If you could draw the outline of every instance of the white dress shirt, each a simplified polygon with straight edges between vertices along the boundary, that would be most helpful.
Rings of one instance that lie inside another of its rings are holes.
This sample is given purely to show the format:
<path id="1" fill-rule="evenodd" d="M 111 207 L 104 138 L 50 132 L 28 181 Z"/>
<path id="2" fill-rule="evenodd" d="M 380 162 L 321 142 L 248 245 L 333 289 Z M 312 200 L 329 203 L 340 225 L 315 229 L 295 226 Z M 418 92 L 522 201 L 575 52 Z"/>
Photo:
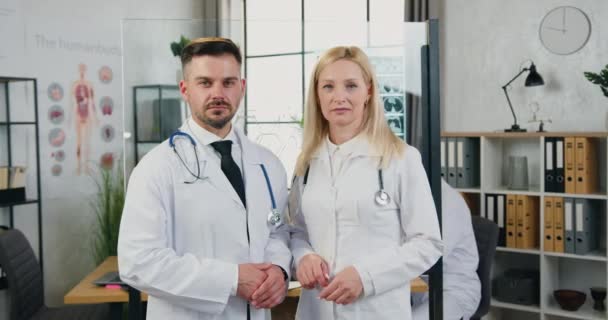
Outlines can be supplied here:
<path id="1" fill-rule="evenodd" d="M 347 162 L 352 155 L 356 148 L 359 140 L 361 138 L 357 136 L 344 143 L 340 145 L 334 144 L 327 136 L 326 140 L 326 144 L 328 149 L 329 155 L 330 164 L 332 181 L 335 183 L 338 176 L 342 174 L 345 162 Z"/>
<path id="2" fill-rule="evenodd" d="M 194 134 L 194 137 L 198 144 L 205 146 L 204 150 L 217 156 L 212 158 L 217 160 L 218 167 L 221 163 L 221 155 L 210 144 L 214 142 L 219 141 L 229 140 L 233 142 L 231 155 L 241 171 L 241 176 L 243 176 L 242 153 L 240 142 L 234 131 L 234 127 L 232 125 L 228 134 L 224 139 L 205 129 L 196 123 L 193 118 L 189 118 L 186 123 Z"/>

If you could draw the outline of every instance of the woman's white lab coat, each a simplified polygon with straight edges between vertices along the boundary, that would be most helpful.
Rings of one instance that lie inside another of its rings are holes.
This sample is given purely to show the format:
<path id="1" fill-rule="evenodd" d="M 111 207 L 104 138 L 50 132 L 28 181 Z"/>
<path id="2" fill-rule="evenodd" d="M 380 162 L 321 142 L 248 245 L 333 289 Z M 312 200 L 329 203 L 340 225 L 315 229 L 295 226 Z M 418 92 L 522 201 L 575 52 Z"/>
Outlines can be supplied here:
<path id="1" fill-rule="evenodd" d="M 311 161 L 307 184 L 303 186 L 303 176 L 295 180 L 289 202 L 293 225 L 290 245 L 297 267 L 304 254 L 317 253 L 329 263 L 331 277 L 352 264 L 358 272 L 363 282 L 363 295 L 349 305 L 339 305 L 318 299 L 320 289 L 302 290 L 296 318 L 301 320 L 316 319 L 346 319 L 350 320 L 387 319 L 410 319 L 410 281 L 431 267 L 441 255 L 442 245 L 436 212 L 430 189 L 419 152 L 413 147 L 406 146 L 403 158 L 392 161 L 387 169 L 383 170 L 384 188 L 392 200 L 384 207 L 375 203 L 374 196 L 379 189 L 378 168 L 380 158 L 364 138 L 359 140 L 349 159 L 345 160 L 343 168 L 332 183 L 329 154 L 326 145 L 322 145 Z M 336 217 L 336 208 L 346 215 Z"/>
<path id="2" fill-rule="evenodd" d="M 130 177 L 120 230 L 118 257 L 120 276 L 125 282 L 149 295 L 147 319 L 207 319 L 246 320 L 246 300 L 230 294 L 235 287 L 238 277 L 238 264 L 269 262 L 280 266 L 285 270 L 290 270 L 291 255 L 288 246 L 289 233 L 286 225 L 275 230 L 268 229 L 267 216 L 272 208 L 266 181 L 259 164 L 265 164 L 270 179 L 279 212 L 283 212 L 287 199 L 285 170 L 279 160 L 269 151 L 249 141 L 243 133 L 236 130 L 242 149 L 242 168 L 246 190 L 247 210 L 218 165 L 219 161 L 212 161 L 212 154 L 202 146 L 197 145 L 202 180 L 189 184 L 183 183 L 193 179 L 166 141 L 152 150 L 137 166 Z M 178 151 L 192 172 L 197 172 L 193 146 L 184 138 L 178 138 L 176 144 Z M 269 319 L 271 314 L 268 310 L 251 308 L 251 320 Z M 181 130 L 195 136 L 185 126 Z"/>

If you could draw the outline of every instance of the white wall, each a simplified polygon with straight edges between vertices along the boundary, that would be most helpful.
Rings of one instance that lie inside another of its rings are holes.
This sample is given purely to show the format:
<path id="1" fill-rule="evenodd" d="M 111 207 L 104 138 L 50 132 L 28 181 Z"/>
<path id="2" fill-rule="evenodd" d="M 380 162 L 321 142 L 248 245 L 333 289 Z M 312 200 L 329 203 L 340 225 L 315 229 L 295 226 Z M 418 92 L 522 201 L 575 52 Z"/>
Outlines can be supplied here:
<path id="1" fill-rule="evenodd" d="M 76 177 L 68 171 L 69 162 L 65 162 L 66 173 L 61 181 L 51 176 L 48 163 L 53 150 L 48 143 L 48 131 L 51 126 L 46 113 L 50 103 L 45 91 L 50 81 L 57 79 L 63 83 L 68 84 L 76 78 L 77 72 L 71 68 L 64 70 L 58 67 L 64 64 L 75 65 L 82 60 L 92 67 L 88 72 L 90 78 L 96 78 L 97 63 L 106 63 L 113 66 L 114 78 L 111 85 L 105 88 L 114 98 L 114 114 L 111 121 L 116 130 L 116 138 L 109 144 L 95 146 L 119 152 L 123 149 L 122 136 L 123 121 L 122 90 L 122 74 L 121 21 L 126 18 L 155 19 L 202 19 L 210 2 L 195 0 L 168 1 L 158 0 L 114 0 L 98 1 L 60 0 L 54 1 L 32 0 L 0 0 L 0 8 L 8 8 L 9 15 L 0 15 L 0 39 L 4 42 L 0 51 L 0 76 L 38 77 L 38 92 L 41 127 L 41 167 L 43 203 L 43 231 L 46 301 L 48 305 L 54 306 L 62 304 L 64 294 L 94 267 L 90 251 L 90 234 L 95 213 L 91 210 L 88 200 L 95 190 L 92 180 L 87 176 Z M 88 44 L 98 44 L 119 49 L 117 54 L 102 54 L 81 50 L 70 50 L 41 44 L 40 34 L 47 40 L 56 41 L 61 38 Z M 144 52 L 141 55 L 153 61 L 165 61 L 160 57 L 170 56 L 169 42 L 165 42 L 165 47 Z M 160 62 L 147 65 L 157 74 L 165 74 L 176 69 L 173 64 Z M 30 219 L 24 214 L 18 226 L 29 234 L 36 235 L 35 220 Z M 6 318 L 6 292 L 0 290 L 0 319 Z M 73 146 L 73 130 L 66 128 L 68 135 L 65 146 Z M 7 223 L 6 211 L 0 211 L 0 223 Z M 154 34 L 141 32 L 141 38 L 154 38 Z M 30 209 L 29 216 L 35 217 L 35 209 Z M 37 243 L 35 238 L 30 240 L 35 248 Z M 131 104 L 128 100 L 125 106 L 129 108 Z M 64 91 L 70 89 L 65 84 Z M 91 157 L 94 162 L 99 158 Z"/>
<path id="2" fill-rule="evenodd" d="M 583 76 L 583 71 L 598 71 L 608 63 L 608 1 L 544 0 L 533 1 L 521 0 L 445 0 L 443 16 L 442 78 L 443 86 L 442 104 L 443 110 L 442 120 L 444 131 L 493 131 L 510 127 L 513 120 L 501 87 L 514 77 L 524 60 L 533 59 L 540 74 L 544 77 L 545 85 L 541 87 L 524 88 L 525 74 L 514 82 L 509 93 L 519 123 L 534 132 L 538 124 L 526 124 L 532 116 L 529 106 L 531 102 L 538 102 L 545 114 L 554 121 L 545 128 L 551 131 L 608 131 L 608 98 L 604 97 L 598 87 L 587 81 Z M 563 4 L 578 7 L 588 14 L 592 25 L 592 33 L 587 45 L 578 52 L 567 56 L 558 56 L 547 51 L 540 42 L 538 32 L 541 20 L 548 11 Z"/>

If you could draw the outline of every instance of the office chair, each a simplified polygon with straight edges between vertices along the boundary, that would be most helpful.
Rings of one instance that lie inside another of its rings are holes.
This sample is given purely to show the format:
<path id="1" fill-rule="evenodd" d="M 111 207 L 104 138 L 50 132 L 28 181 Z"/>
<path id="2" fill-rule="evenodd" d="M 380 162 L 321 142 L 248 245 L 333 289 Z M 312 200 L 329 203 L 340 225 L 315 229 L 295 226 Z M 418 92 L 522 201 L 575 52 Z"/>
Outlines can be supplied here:
<path id="1" fill-rule="evenodd" d="M 491 293 L 491 270 L 496 250 L 499 230 L 497 224 L 487 219 L 477 216 L 472 216 L 472 223 L 479 255 L 479 262 L 477 272 L 481 285 L 481 299 L 478 308 L 470 320 L 477 320 L 486 315 L 490 309 Z"/>
<path id="2" fill-rule="evenodd" d="M 109 309 L 107 305 L 90 305 L 50 308 L 44 305 L 43 279 L 39 264 L 29 243 L 21 231 L 14 229 L 0 232 L 0 265 L 8 280 L 9 310 L 9 320 L 16 320 L 66 320 L 87 319 L 93 320 L 109 319 Z"/>

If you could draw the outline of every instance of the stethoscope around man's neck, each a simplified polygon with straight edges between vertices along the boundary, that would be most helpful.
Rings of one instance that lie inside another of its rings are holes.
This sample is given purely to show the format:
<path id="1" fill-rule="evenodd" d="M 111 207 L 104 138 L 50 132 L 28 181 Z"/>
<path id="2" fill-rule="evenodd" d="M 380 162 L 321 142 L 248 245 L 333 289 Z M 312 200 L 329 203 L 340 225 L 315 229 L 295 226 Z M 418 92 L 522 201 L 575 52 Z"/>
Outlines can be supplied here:
<path id="1" fill-rule="evenodd" d="M 195 139 L 188 133 L 178 130 L 171 135 L 169 139 L 169 145 L 177 156 L 184 167 L 194 179 L 190 181 L 184 181 L 185 184 L 192 184 L 199 180 L 203 180 L 208 177 L 201 177 L 200 163 L 199 160 L 197 146 Z M 282 218 L 277 208 L 275 199 L 270 179 L 264 164 L 260 163 L 261 169 L 264 175 L 271 202 L 271 211 L 268 215 L 267 220 L 268 224 L 272 227 L 279 227 L 282 223 Z M 182 156 L 178 152 L 175 144 L 175 140 L 180 137 L 185 137 L 193 147 L 196 163 L 196 175 L 188 166 Z"/>
<path id="2" fill-rule="evenodd" d="M 378 179 L 379 189 L 375 194 L 374 201 L 375 199 L 376 204 L 383 207 L 389 204 L 390 202 L 390 197 L 386 191 L 384 189 L 383 176 L 383 172 L 382 168 L 378 168 Z M 310 165 L 309 165 L 306 170 L 303 179 L 303 185 L 305 186 L 307 183 L 310 170 Z"/>

